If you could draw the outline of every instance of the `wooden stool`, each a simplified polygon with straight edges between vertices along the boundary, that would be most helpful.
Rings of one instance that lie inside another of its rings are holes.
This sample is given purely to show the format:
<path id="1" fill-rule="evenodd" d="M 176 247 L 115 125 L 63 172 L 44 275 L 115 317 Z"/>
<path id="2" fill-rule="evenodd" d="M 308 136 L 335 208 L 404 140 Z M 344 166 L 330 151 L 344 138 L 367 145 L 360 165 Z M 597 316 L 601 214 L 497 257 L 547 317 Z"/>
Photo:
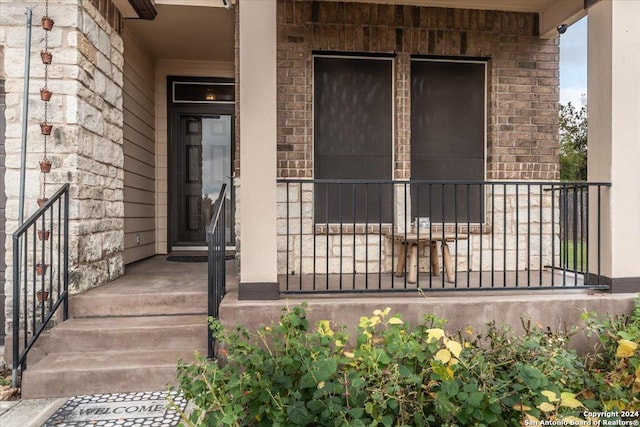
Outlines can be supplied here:
<path id="1" fill-rule="evenodd" d="M 418 252 L 420 245 L 430 243 L 430 257 L 431 271 L 434 276 L 440 276 L 440 268 L 437 251 L 437 245 L 440 241 L 443 257 L 443 268 L 445 271 L 447 282 L 451 283 L 455 282 L 455 267 L 451 258 L 450 251 L 448 243 L 468 239 L 468 234 L 447 234 L 443 235 L 432 234 L 430 237 L 428 232 L 420 233 L 419 237 L 417 233 L 397 234 L 392 235 L 393 240 L 400 243 L 401 245 L 397 260 L 395 273 L 398 277 L 403 275 L 405 270 L 407 248 L 409 251 L 409 260 L 408 277 L 407 281 L 412 284 L 417 282 L 418 267 Z"/>

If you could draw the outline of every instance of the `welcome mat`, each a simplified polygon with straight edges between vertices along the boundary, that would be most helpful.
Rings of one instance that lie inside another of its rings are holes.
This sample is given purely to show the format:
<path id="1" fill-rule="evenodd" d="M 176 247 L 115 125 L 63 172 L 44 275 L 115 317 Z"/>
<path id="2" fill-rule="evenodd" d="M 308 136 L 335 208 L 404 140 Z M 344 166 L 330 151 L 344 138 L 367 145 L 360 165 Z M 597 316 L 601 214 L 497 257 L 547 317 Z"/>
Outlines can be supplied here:
<path id="1" fill-rule="evenodd" d="M 142 426 L 159 427 L 176 427 L 180 420 L 180 416 L 176 410 L 169 408 L 168 396 L 181 410 L 185 410 L 187 403 L 183 396 L 176 392 L 161 392 L 147 392 L 107 394 L 79 396 L 71 398 L 52 415 L 42 427 L 77 427 L 96 426 L 113 427 L 117 426 L 138 427 Z"/>

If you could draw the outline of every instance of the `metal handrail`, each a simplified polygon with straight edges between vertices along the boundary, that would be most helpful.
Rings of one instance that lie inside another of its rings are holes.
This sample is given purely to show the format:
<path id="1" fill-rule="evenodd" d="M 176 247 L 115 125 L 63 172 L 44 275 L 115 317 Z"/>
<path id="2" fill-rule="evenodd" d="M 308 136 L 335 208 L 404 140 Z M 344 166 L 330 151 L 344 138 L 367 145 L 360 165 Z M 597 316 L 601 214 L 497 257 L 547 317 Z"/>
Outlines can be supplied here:
<path id="1" fill-rule="evenodd" d="M 69 184 L 65 184 L 13 233 L 13 342 L 12 386 L 17 387 L 18 369 L 26 370 L 28 354 L 41 334 L 46 330 L 49 323 L 60 306 L 62 306 L 62 321 L 68 319 L 69 240 Z M 23 336 L 22 351 L 20 351 L 20 337 L 21 327 Z"/>
<path id="2" fill-rule="evenodd" d="M 227 183 L 223 184 L 218 197 L 214 203 L 213 215 L 207 230 L 208 254 L 208 317 L 219 318 L 219 310 L 220 304 L 226 292 L 226 283 L 225 279 L 226 273 L 226 235 L 225 231 L 226 225 L 226 201 Z M 208 357 L 212 358 L 214 354 L 215 341 L 207 324 L 208 348 Z"/>

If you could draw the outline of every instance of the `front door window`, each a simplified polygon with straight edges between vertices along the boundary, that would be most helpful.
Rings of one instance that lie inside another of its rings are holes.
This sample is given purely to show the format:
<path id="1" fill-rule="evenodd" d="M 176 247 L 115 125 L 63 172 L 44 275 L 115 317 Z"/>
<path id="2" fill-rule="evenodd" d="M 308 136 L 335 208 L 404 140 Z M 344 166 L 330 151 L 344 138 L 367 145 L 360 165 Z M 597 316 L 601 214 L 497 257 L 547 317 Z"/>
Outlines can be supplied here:
<path id="1" fill-rule="evenodd" d="M 205 248 L 206 244 L 206 231 L 213 214 L 213 205 L 220 192 L 223 183 L 227 183 L 227 226 L 227 244 L 233 245 L 232 224 L 232 193 L 231 170 L 232 142 L 232 116 L 228 114 L 196 114 L 187 111 L 176 113 L 173 122 L 177 129 L 173 133 L 177 139 L 174 141 L 175 171 L 172 175 L 174 192 L 171 205 L 172 250 Z"/>

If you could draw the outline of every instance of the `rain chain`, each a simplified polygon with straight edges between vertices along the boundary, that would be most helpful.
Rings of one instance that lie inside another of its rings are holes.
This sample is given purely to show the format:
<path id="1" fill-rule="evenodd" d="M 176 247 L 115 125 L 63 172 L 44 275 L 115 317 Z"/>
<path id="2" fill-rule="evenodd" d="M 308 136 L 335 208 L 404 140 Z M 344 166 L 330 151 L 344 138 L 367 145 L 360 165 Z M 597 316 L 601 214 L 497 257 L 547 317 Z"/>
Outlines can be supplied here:
<path id="1" fill-rule="evenodd" d="M 45 0 L 45 14 L 42 18 L 41 23 L 44 30 L 44 40 L 45 44 L 44 48 L 41 52 L 41 59 L 44 66 L 44 85 L 40 90 L 40 97 L 44 104 L 44 120 L 40 123 L 41 133 L 43 136 L 43 157 L 39 164 L 42 177 L 41 186 L 41 197 L 37 200 L 39 208 L 48 200 L 46 196 L 46 190 L 47 176 L 50 172 L 52 163 L 47 156 L 47 146 L 48 138 L 51 134 L 53 126 L 49 122 L 49 102 L 53 94 L 48 87 L 48 78 L 49 66 L 52 62 L 52 55 L 49 51 L 49 34 L 53 27 L 54 21 L 49 16 L 49 1 Z M 48 265 L 41 261 L 36 264 L 36 273 L 40 276 L 45 276 Z M 38 231 L 38 240 L 43 241 L 49 240 L 50 230 L 43 229 Z M 46 291 L 42 291 L 38 298 L 39 302 L 43 302 L 49 298 Z"/>

